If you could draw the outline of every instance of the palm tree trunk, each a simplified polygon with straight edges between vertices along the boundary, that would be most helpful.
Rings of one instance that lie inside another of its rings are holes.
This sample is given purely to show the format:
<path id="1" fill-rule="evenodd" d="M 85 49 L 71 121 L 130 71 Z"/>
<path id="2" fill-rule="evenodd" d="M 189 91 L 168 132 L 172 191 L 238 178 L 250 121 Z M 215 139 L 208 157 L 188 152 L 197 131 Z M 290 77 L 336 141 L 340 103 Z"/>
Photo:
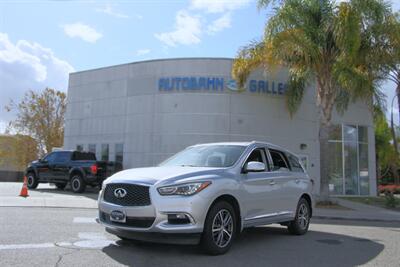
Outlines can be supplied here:
<path id="1" fill-rule="evenodd" d="M 320 201 L 326 202 L 329 201 L 329 163 L 328 165 L 329 157 L 329 146 L 328 142 L 329 138 L 329 124 L 322 120 L 320 124 L 319 134 L 320 150 Z"/>

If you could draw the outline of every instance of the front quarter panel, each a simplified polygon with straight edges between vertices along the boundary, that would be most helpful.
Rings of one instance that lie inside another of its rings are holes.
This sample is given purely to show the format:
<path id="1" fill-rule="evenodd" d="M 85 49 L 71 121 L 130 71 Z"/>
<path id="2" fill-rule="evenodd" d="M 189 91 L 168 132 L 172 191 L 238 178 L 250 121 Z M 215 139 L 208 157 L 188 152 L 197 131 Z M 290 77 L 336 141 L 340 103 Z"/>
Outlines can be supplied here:
<path id="1" fill-rule="evenodd" d="M 191 178 L 181 182 L 184 183 L 200 181 L 211 181 L 210 185 L 198 193 L 192 196 L 161 196 L 157 190 L 161 186 L 159 185 L 150 188 L 152 204 L 153 202 L 157 212 L 161 214 L 175 212 L 185 212 L 191 215 L 194 219 L 196 223 L 196 231 L 201 232 L 203 229 L 208 210 L 214 201 L 219 197 L 226 194 L 232 195 L 234 197 L 238 196 L 239 185 L 236 179 L 229 174 L 225 176 L 204 176 L 200 178 Z M 175 183 L 180 184 L 182 183 Z"/>

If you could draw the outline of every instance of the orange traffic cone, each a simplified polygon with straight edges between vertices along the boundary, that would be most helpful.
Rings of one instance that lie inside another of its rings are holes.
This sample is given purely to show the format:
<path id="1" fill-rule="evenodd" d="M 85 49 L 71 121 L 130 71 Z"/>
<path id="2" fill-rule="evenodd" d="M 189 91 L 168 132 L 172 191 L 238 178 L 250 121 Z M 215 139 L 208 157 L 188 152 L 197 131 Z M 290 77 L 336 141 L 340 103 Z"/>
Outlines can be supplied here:
<path id="1" fill-rule="evenodd" d="M 28 194 L 27 182 L 27 178 L 28 177 L 24 176 L 24 179 L 22 188 L 20 192 L 20 195 L 18 195 L 22 197 L 26 197 L 30 196 Z"/>

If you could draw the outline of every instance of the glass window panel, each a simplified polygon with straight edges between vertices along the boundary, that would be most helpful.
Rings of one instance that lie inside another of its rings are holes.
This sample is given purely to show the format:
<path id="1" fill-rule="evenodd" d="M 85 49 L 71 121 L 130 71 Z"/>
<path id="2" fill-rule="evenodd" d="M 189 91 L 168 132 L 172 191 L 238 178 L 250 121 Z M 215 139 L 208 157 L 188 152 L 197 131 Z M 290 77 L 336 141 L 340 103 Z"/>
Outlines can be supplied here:
<path id="1" fill-rule="evenodd" d="M 71 158 L 71 152 L 59 152 L 55 153 L 56 156 L 54 161 L 60 163 L 69 161 Z"/>
<path id="2" fill-rule="evenodd" d="M 331 194 L 335 195 L 339 195 L 343 194 L 343 171 L 342 164 L 343 166 L 342 149 L 342 143 L 340 142 L 329 142 L 328 145 L 329 145 L 328 149 L 329 157 L 328 169 L 329 183 L 329 190 Z"/>
<path id="3" fill-rule="evenodd" d="M 347 142 L 357 142 L 357 128 L 356 126 L 348 125 L 344 125 L 344 141 Z"/>
<path id="4" fill-rule="evenodd" d="M 83 151 L 83 145 L 82 144 L 78 144 L 77 146 L 76 144 L 76 150 L 79 151 Z"/>
<path id="5" fill-rule="evenodd" d="M 329 140 L 333 140 L 342 141 L 342 129 L 341 125 L 333 125 L 330 127 L 329 134 Z"/>
<path id="6" fill-rule="evenodd" d="M 345 142 L 344 145 L 345 169 L 344 167 L 345 173 L 345 194 L 348 195 L 355 195 L 359 194 L 358 189 L 358 166 L 357 149 L 357 145 L 359 145 L 355 142 Z"/>
<path id="7" fill-rule="evenodd" d="M 358 138 L 359 142 L 367 143 L 368 141 L 368 128 L 364 126 L 359 126 L 358 129 Z"/>
<path id="8" fill-rule="evenodd" d="M 101 160 L 104 161 L 108 161 L 109 159 L 109 145 L 107 144 L 102 144 L 101 149 Z"/>
<path id="9" fill-rule="evenodd" d="M 368 144 L 359 144 L 359 167 L 360 187 L 360 194 L 363 195 L 369 195 L 369 182 L 368 161 Z"/>
<path id="10" fill-rule="evenodd" d="M 89 144 L 88 147 L 88 151 L 94 154 L 96 154 L 96 144 Z"/>
<path id="11" fill-rule="evenodd" d="M 116 144 L 115 147 L 115 161 L 121 163 L 123 162 L 123 144 Z"/>

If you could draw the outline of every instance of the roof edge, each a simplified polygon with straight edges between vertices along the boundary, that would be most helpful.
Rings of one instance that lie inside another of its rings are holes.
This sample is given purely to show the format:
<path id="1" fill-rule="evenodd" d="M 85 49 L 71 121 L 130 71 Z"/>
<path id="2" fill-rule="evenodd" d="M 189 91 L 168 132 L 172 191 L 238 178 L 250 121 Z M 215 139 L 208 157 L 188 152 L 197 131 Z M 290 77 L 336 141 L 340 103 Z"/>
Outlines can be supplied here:
<path id="1" fill-rule="evenodd" d="M 161 61 L 168 61 L 187 60 L 230 60 L 230 61 L 234 60 L 234 58 L 224 57 L 183 57 L 181 58 L 169 58 L 153 59 L 138 61 L 113 65 L 91 69 L 74 72 L 72 72 L 68 75 L 73 75 L 82 73 L 87 72 L 100 70 L 110 68 L 122 66 L 138 64 L 145 63 Z"/>

